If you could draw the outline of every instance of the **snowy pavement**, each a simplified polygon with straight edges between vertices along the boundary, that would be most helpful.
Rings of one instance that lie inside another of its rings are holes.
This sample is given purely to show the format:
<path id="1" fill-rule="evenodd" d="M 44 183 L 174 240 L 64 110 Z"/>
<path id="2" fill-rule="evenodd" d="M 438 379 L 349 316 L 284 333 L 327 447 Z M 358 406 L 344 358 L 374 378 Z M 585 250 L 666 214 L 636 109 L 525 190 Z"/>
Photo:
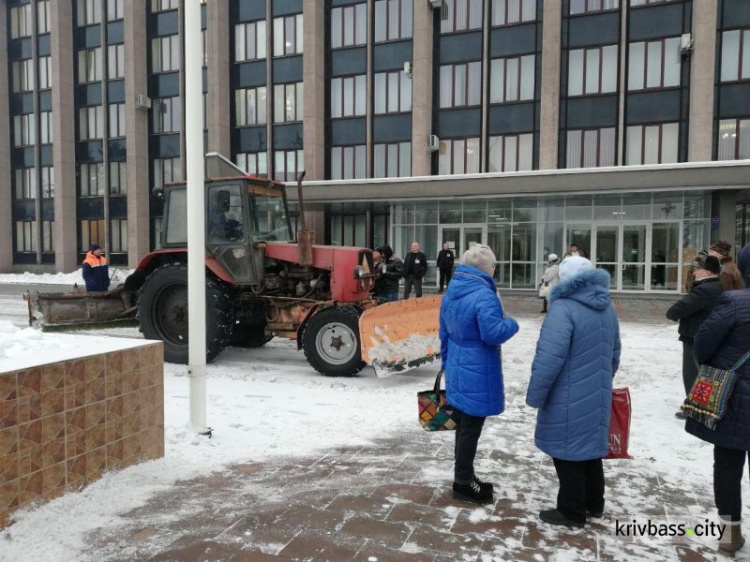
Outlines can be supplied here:
<path id="1" fill-rule="evenodd" d="M 188 427 L 188 383 L 183 366 L 165 366 L 165 458 L 110 473 L 84 490 L 17 513 L 15 524 L 0 533 L 0 561 L 204 560 L 327 559 L 408 560 L 719 560 L 710 539 L 630 538 L 615 536 L 616 521 L 695 523 L 714 518 L 711 487 L 712 448 L 688 435 L 673 415 L 681 401 L 681 350 L 675 325 L 622 324 L 623 360 L 615 385 L 632 389 L 631 461 L 606 461 L 607 503 L 605 518 L 581 531 L 561 531 L 539 524 L 536 513 L 555 504 L 556 480 L 552 463 L 533 446 L 535 412 L 523 404 L 541 318 L 521 318 L 521 332 L 503 348 L 507 397 L 507 412 L 489 420 L 479 445 L 478 473 L 497 485 L 494 505 L 478 508 L 450 499 L 452 433 L 428 434 L 418 426 L 415 393 L 432 386 L 436 369 L 430 367 L 385 379 L 377 379 L 369 368 L 353 378 L 329 379 L 314 373 L 291 342 L 275 340 L 260 350 L 229 349 L 208 367 L 209 423 L 217 430 L 212 440 L 197 436 Z"/>

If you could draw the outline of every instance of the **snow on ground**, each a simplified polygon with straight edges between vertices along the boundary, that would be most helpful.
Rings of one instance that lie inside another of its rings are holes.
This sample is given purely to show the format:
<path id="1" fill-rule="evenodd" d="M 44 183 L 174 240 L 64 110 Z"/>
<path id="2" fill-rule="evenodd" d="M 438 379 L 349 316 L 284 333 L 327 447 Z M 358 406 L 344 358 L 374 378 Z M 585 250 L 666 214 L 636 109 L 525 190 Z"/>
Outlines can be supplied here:
<path id="1" fill-rule="evenodd" d="M 72 273 L 38 274 L 27 272 L 20 274 L 0 274 L 0 284 L 16 284 L 33 285 L 37 284 L 50 285 L 72 285 L 77 284 L 83 287 L 85 284 L 82 274 L 82 268 Z M 112 287 L 122 283 L 134 271 L 127 269 L 121 269 L 111 266 L 109 268 Z"/>
<path id="2" fill-rule="evenodd" d="M 88 533 L 104 528 L 115 529 L 122 523 L 121 515 L 139 506 L 177 481 L 209 473 L 238 462 L 258 462 L 282 456 L 307 455 L 343 446 L 364 445 L 376 438 L 407 431 L 423 435 L 416 421 L 415 392 L 433 386 L 434 366 L 379 380 L 369 368 L 357 377 L 341 379 L 324 378 L 313 371 L 291 342 L 274 340 L 261 350 L 229 349 L 208 367 L 208 420 L 216 430 L 213 439 L 197 436 L 188 426 L 189 383 L 183 366 L 165 365 L 165 458 L 109 474 L 79 493 L 70 493 L 48 504 L 21 510 L 13 525 L 0 534 L 0 560 L 15 561 L 97 560 L 96 553 L 85 551 Z M 622 324 L 623 358 L 615 386 L 630 386 L 633 405 L 631 450 L 634 460 L 609 462 L 604 470 L 615 479 L 627 478 L 616 487 L 616 504 L 627 513 L 638 514 L 642 501 L 638 491 L 639 481 L 653 476 L 685 490 L 685 502 L 664 517 L 683 516 L 690 505 L 696 504 L 694 487 L 704 494 L 711 492 L 712 448 L 685 433 L 682 424 L 673 418 L 683 392 L 680 373 L 681 353 L 676 327 Z M 482 440 L 493 447 L 545 458 L 533 447 L 534 413 L 523 404 L 540 323 L 540 319 L 520 320 L 521 332 L 503 348 L 507 403 L 505 415 L 489 420 Z M 508 431 L 503 418 L 527 420 L 521 433 Z M 480 474 L 493 473 L 492 458 L 480 455 L 477 468 Z M 547 490 L 545 499 L 552 503 L 556 490 Z M 379 424 L 372 424 L 372 412 L 378 411 Z M 530 511 L 541 506 L 526 498 Z M 504 478 L 514 478 L 511 466 Z M 446 473 L 434 476 L 444 481 Z"/>

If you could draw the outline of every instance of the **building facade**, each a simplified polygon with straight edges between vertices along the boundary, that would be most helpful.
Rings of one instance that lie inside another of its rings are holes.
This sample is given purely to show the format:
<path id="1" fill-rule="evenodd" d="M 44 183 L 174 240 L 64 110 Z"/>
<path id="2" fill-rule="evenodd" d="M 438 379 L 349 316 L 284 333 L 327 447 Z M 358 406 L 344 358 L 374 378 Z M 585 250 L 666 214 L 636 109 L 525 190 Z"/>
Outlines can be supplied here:
<path id="1" fill-rule="evenodd" d="M 373 246 L 389 241 L 400 254 L 417 238 L 432 261 L 444 240 L 460 251 L 477 242 L 489 243 L 498 255 L 497 280 L 504 287 L 533 289 L 548 252 L 561 253 L 574 241 L 613 276 L 613 290 L 677 292 L 691 256 L 718 236 L 740 245 L 750 239 L 750 169 L 741 162 L 750 158 L 750 2 L 736 0 L 207 0 L 203 5 L 205 148 L 227 156 L 250 173 L 292 182 L 303 169 L 311 182 L 307 198 L 317 238 L 324 243 Z M 159 246 L 162 207 L 152 190 L 184 177 L 185 130 L 183 0 L 0 0 L 0 62 L 7 70 L 0 83 L 0 153 L 0 270 L 70 271 L 92 242 L 104 246 L 112 264 L 133 267 L 146 252 Z M 705 184 L 695 185 L 681 168 L 703 177 Z M 695 168 L 688 163 L 716 162 Z"/>

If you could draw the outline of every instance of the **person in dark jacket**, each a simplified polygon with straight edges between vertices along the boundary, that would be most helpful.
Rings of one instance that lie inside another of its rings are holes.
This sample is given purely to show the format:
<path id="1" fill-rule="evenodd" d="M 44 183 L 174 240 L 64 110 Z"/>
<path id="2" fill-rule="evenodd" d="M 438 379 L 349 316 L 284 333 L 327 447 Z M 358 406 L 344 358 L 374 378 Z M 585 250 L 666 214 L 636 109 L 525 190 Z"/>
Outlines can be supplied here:
<path id="1" fill-rule="evenodd" d="M 719 240 L 709 247 L 709 254 L 718 258 L 721 265 L 721 273 L 720 278 L 724 291 L 728 291 L 741 289 L 745 287 L 740 273 L 730 254 L 732 245 L 723 240 Z"/>
<path id="2" fill-rule="evenodd" d="M 103 292 L 107 291 L 110 285 L 110 281 L 107 263 L 100 246 L 96 244 L 92 244 L 82 264 L 82 273 L 85 283 L 87 292 Z"/>
<path id="3" fill-rule="evenodd" d="M 387 244 L 378 249 L 382 255 L 383 265 L 381 265 L 380 274 L 375 283 L 380 287 L 380 294 L 382 299 L 388 301 L 398 301 L 399 281 L 403 276 L 403 263 L 400 258 L 394 255 L 392 248 Z"/>
<path id="4" fill-rule="evenodd" d="M 721 269 L 718 259 L 713 256 L 708 256 L 694 263 L 692 267 L 694 279 L 690 292 L 670 307 L 666 314 L 667 318 L 673 321 L 679 321 L 679 338 L 683 345 L 682 374 L 686 397 L 689 393 L 698 374 L 698 369 L 693 356 L 693 340 L 700 326 L 710 313 L 716 304 L 723 291 L 719 276 Z M 679 411 L 674 415 L 680 419 L 685 419 L 683 412 Z"/>
<path id="5" fill-rule="evenodd" d="M 446 400 L 458 412 L 459 420 L 456 432 L 453 494 L 455 498 L 482 504 L 493 502 L 493 486 L 476 478 L 473 465 L 478 443 L 486 417 L 501 414 L 505 407 L 501 351 L 499 347 L 518 332 L 518 324 L 514 319 L 505 317 L 492 274 L 495 267 L 495 255 L 488 246 L 477 244 L 466 252 L 441 303 L 439 327 L 442 366 L 446 377 Z"/>
<path id="6" fill-rule="evenodd" d="M 686 421 L 686 432 L 714 445 L 714 496 L 718 514 L 728 525 L 719 543 L 720 550 L 727 554 L 732 554 L 744 544 L 745 540 L 741 533 L 741 481 L 744 470 L 745 458 L 750 455 L 750 361 L 746 361 L 737 371 L 738 377 L 729 399 L 726 413 L 713 430 L 691 419 Z M 722 369 L 732 369 L 750 350 L 750 289 L 724 292 L 712 312 L 700 327 L 695 337 L 694 351 L 697 362 Z M 738 264 L 746 285 L 750 287 L 750 245 L 746 245 L 740 252 Z"/>
<path id="7" fill-rule="evenodd" d="M 439 253 L 437 259 L 437 267 L 439 271 L 439 293 L 443 293 L 444 289 L 450 282 L 453 272 L 455 256 L 448 243 L 447 242 L 443 244 L 442 250 Z"/>
<path id="8" fill-rule="evenodd" d="M 527 405 L 539 409 L 535 437 L 536 447 L 553 458 L 560 484 L 556 508 L 540 512 L 539 519 L 550 524 L 582 528 L 588 517 L 601 518 L 604 507 L 604 478 L 602 460 L 607 454 L 612 397 L 612 380 L 619 366 L 621 349 L 618 321 L 609 295 L 610 277 L 606 271 L 594 268 L 589 260 L 575 256 L 563 260 L 559 268 L 560 281 L 549 293 L 550 308 L 543 324 L 535 355 L 526 401 Z"/>
<path id="9" fill-rule="evenodd" d="M 411 252 L 405 257 L 403 265 L 403 274 L 405 279 L 404 296 L 405 301 L 410 297 L 412 287 L 414 286 L 416 298 L 422 297 L 422 280 L 427 271 L 427 259 L 425 254 L 420 251 L 420 244 L 414 241 L 411 246 Z"/>

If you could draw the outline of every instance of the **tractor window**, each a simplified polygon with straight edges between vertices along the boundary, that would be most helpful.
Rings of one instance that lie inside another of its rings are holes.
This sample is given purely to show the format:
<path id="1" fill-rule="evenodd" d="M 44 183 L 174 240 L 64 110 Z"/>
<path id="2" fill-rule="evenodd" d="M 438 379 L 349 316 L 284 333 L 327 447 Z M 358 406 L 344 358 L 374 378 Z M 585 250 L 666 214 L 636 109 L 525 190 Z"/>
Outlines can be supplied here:
<path id="1" fill-rule="evenodd" d="M 183 188 L 168 188 L 167 193 L 168 198 L 167 205 L 168 213 L 166 226 L 165 241 L 165 245 L 187 245 L 187 191 Z"/>
<path id="2" fill-rule="evenodd" d="M 253 237 L 255 241 L 291 241 L 292 237 L 284 199 L 281 197 L 275 197 L 256 194 L 254 197 L 254 206 Z"/>
<path id="3" fill-rule="evenodd" d="M 210 188 L 208 192 L 208 222 L 207 226 L 209 243 L 215 244 L 236 243 L 244 241 L 243 201 L 242 192 L 239 186 L 228 186 L 224 185 Z"/>

